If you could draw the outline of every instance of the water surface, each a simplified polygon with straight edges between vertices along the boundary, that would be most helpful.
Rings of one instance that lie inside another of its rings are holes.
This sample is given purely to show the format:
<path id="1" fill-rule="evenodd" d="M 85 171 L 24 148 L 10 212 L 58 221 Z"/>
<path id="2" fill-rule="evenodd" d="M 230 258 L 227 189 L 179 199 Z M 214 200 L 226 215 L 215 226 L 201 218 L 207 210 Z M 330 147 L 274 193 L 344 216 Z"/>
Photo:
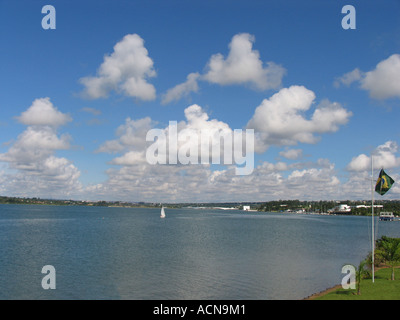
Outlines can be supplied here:
<path id="1" fill-rule="evenodd" d="M 330 216 L 195 209 L 166 209 L 167 218 L 161 220 L 159 209 L 117 208 L 72 206 L 0 205 L 0 299 L 207 299 L 254 300 L 275 299 L 300 299 L 340 283 L 343 276 L 341 269 L 344 264 L 358 265 L 371 249 L 371 218 L 350 216 Z M 41 271 L 44 265 L 53 265 L 56 271 L 56 290 L 44 290 L 40 284 L 44 275 Z M 400 222 L 377 222 L 377 236 L 383 235 L 400 237 Z"/>

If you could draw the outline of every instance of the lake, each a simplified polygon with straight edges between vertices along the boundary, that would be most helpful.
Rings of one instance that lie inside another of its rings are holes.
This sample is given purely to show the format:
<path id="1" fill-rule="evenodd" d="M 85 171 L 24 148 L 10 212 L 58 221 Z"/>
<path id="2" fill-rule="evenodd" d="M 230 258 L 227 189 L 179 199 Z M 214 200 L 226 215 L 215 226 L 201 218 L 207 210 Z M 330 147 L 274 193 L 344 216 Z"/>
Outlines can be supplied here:
<path id="1" fill-rule="evenodd" d="M 166 209 L 166 219 L 160 219 L 160 209 L 75 206 L 16 205 L 0 205 L 0 299 L 65 299 L 202 300 L 210 299 L 251 300 L 301 299 L 340 283 L 344 276 L 341 272 L 343 264 L 357 265 L 371 250 L 371 217 L 245 212 L 237 210 L 197 209 Z M 400 222 L 380 222 L 375 220 L 377 236 L 400 237 Z M 43 290 L 41 281 L 47 274 L 40 272 L 46 264 L 55 267 L 56 289 Z"/>

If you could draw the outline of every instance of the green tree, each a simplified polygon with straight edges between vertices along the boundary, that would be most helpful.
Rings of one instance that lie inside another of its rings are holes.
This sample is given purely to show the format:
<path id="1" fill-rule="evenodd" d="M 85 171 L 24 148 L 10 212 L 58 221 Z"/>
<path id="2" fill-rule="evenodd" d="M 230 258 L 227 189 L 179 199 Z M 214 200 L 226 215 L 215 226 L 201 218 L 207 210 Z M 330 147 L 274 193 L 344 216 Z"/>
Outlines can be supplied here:
<path id="1" fill-rule="evenodd" d="M 395 275 L 394 271 L 396 266 L 400 265 L 400 238 L 391 238 L 383 236 L 377 241 L 376 252 L 376 256 L 384 261 L 384 263 L 392 268 L 392 274 L 391 279 L 395 281 Z"/>

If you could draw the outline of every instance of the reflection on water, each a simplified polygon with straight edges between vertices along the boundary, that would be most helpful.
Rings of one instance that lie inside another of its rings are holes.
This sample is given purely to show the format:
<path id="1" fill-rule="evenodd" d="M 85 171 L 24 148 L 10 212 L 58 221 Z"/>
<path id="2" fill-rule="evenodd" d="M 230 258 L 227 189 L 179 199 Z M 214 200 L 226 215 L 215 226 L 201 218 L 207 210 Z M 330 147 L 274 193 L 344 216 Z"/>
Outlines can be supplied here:
<path id="1" fill-rule="evenodd" d="M 269 213 L 244 213 L 240 211 L 201 210 L 189 209 L 167 209 L 167 218 L 159 219 L 159 210 L 151 209 L 0 205 L 0 299 L 299 299 L 341 282 L 341 269 L 344 264 L 358 264 L 370 250 L 370 217 L 319 216 Z M 53 265 L 56 270 L 57 290 L 44 290 L 41 286 L 41 268 L 45 265 Z M 399 223 L 379 223 L 379 235 L 400 236 Z"/>

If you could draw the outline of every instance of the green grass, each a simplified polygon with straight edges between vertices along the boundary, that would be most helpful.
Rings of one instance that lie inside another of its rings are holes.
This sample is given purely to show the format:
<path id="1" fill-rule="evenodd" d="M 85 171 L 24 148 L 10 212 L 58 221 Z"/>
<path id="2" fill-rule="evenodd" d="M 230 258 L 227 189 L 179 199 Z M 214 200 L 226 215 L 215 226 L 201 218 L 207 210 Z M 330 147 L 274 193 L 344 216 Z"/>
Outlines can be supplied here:
<path id="1" fill-rule="evenodd" d="M 396 268 L 395 271 L 395 281 L 390 280 L 391 278 L 391 268 L 381 269 L 375 272 L 375 281 L 373 284 L 372 279 L 363 279 L 361 282 L 361 294 L 359 295 L 356 294 L 356 289 L 348 289 L 346 290 L 342 288 L 317 298 L 314 300 L 400 300 L 400 269 Z"/>

